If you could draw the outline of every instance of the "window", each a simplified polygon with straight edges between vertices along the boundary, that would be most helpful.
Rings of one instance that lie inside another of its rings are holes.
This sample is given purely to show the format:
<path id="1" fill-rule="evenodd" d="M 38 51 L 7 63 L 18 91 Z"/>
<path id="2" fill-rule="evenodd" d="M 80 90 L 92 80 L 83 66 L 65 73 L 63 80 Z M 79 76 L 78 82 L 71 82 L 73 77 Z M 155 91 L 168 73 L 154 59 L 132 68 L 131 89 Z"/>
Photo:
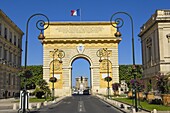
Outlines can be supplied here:
<path id="1" fill-rule="evenodd" d="M 151 47 L 148 47 L 148 61 L 151 61 Z"/>
<path id="2" fill-rule="evenodd" d="M 2 24 L 0 22 L 0 35 L 2 35 Z"/>
<path id="3" fill-rule="evenodd" d="M 7 50 L 4 49 L 4 59 L 7 60 Z"/>
<path id="4" fill-rule="evenodd" d="M 9 62 L 12 62 L 12 54 L 13 53 L 9 52 Z"/>
<path id="5" fill-rule="evenodd" d="M 2 57 L 2 46 L 0 46 L 0 60 Z"/>
<path id="6" fill-rule="evenodd" d="M 9 74 L 8 79 L 8 85 L 11 85 L 11 74 Z"/>
<path id="7" fill-rule="evenodd" d="M 18 56 L 18 66 L 21 66 L 21 58 L 22 57 Z"/>
<path id="8" fill-rule="evenodd" d="M 9 41 L 12 42 L 12 32 L 10 31 Z"/>
<path id="9" fill-rule="evenodd" d="M 4 33 L 4 38 L 8 39 L 7 38 L 7 28 L 5 26 Z"/>
<path id="10" fill-rule="evenodd" d="M 16 35 L 14 35 L 14 45 L 16 45 Z"/>
<path id="11" fill-rule="evenodd" d="M 152 64 L 152 40 L 150 36 L 146 41 L 147 51 L 147 60 L 148 66 L 151 66 Z"/>
<path id="12" fill-rule="evenodd" d="M 14 55 L 14 64 L 16 64 L 16 55 Z"/>
<path id="13" fill-rule="evenodd" d="M 22 40 L 18 39 L 18 48 L 21 48 L 21 41 Z"/>
<path id="14" fill-rule="evenodd" d="M 13 85 L 17 84 L 15 82 L 15 74 L 13 77 Z"/>

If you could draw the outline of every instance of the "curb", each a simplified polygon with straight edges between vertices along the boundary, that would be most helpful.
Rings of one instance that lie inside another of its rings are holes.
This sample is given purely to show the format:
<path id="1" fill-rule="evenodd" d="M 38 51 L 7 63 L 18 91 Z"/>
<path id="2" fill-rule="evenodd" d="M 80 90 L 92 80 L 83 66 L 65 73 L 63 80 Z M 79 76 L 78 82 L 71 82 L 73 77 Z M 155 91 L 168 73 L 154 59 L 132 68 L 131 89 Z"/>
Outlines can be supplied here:
<path id="1" fill-rule="evenodd" d="M 68 96 L 63 96 L 65 97 L 60 97 L 56 99 L 53 101 L 46 102 L 46 105 L 45 102 L 36 103 L 36 109 L 34 105 L 34 108 L 28 110 L 30 110 L 30 113 L 35 113 L 41 109 L 49 106 L 49 105 L 53 105 L 60 102 L 61 101 Z M 13 109 L 4 109 L 0 110 L 0 113 L 18 113 L 19 108 L 15 110 Z M 37 107 L 38 105 L 38 109 Z"/>
<path id="2" fill-rule="evenodd" d="M 106 99 L 99 95 L 96 95 L 96 97 L 110 105 L 121 111 L 124 113 L 130 112 L 130 109 L 128 109 L 126 108 L 126 109 L 121 109 L 121 104 L 124 104 L 128 106 L 132 106 L 132 105 L 123 102 L 120 102 L 121 101 L 113 100 L 113 101 L 115 101 L 115 102 L 119 102 L 119 104 L 120 106 L 116 106 L 117 104 L 114 105 L 114 102 L 112 103 L 108 101 L 107 101 L 107 99 L 105 100 Z M 148 112 L 149 113 L 152 111 L 147 110 L 142 108 L 140 108 L 140 110 L 138 112 L 141 112 L 142 113 L 142 111 L 147 113 Z M 112 100 L 109 99 L 111 102 Z M 131 109 L 133 111 L 133 109 Z M 124 106 L 124 105 L 123 105 Z M 141 110 L 141 111 L 140 111 Z"/>

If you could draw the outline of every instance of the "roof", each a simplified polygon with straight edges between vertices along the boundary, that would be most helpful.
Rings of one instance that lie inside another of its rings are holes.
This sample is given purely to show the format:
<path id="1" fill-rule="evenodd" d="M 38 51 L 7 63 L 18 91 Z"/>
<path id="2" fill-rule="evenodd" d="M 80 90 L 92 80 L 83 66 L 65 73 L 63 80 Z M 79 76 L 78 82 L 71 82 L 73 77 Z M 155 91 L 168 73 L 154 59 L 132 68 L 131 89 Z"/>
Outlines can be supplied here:
<path id="1" fill-rule="evenodd" d="M 9 24 L 20 33 L 23 35 L 24 34 L 23 31 L 11 20 L 0 8 L 0 16 L 4 18 L 4 21 L 5 19 L 8 23 Z"/>

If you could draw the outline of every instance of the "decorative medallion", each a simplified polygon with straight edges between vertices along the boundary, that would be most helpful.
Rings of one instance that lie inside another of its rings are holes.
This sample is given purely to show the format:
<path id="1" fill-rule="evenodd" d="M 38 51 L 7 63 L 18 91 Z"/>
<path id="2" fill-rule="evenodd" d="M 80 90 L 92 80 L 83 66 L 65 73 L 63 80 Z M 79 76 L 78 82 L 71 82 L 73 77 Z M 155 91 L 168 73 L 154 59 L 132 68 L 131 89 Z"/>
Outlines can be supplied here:
<path id="1" fill-rule="evenodd" d="M 84 51 L 84 45 L 83 44 L 79 44 L 77 47 L 78 54 L 79 53 L 83 53 Z"/>

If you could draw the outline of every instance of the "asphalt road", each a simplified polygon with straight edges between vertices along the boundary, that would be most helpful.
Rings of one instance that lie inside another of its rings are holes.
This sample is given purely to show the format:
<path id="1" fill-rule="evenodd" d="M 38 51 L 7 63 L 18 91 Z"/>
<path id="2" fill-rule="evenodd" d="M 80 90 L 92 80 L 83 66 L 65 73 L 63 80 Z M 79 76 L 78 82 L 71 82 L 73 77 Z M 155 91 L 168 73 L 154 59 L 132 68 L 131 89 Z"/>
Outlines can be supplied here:
<path id="1" fill-rule="evenodd" d="M 39 110 L 37 113 L 122 113 L 122 112 L 111 106 L 103 102 L 97 98 L 93 96 L 89 95 L 74 95 L 76 96 L 68 97 L 66 98 L 59 102 L 60 103 L 54 104 L 52 105 Z"/>

